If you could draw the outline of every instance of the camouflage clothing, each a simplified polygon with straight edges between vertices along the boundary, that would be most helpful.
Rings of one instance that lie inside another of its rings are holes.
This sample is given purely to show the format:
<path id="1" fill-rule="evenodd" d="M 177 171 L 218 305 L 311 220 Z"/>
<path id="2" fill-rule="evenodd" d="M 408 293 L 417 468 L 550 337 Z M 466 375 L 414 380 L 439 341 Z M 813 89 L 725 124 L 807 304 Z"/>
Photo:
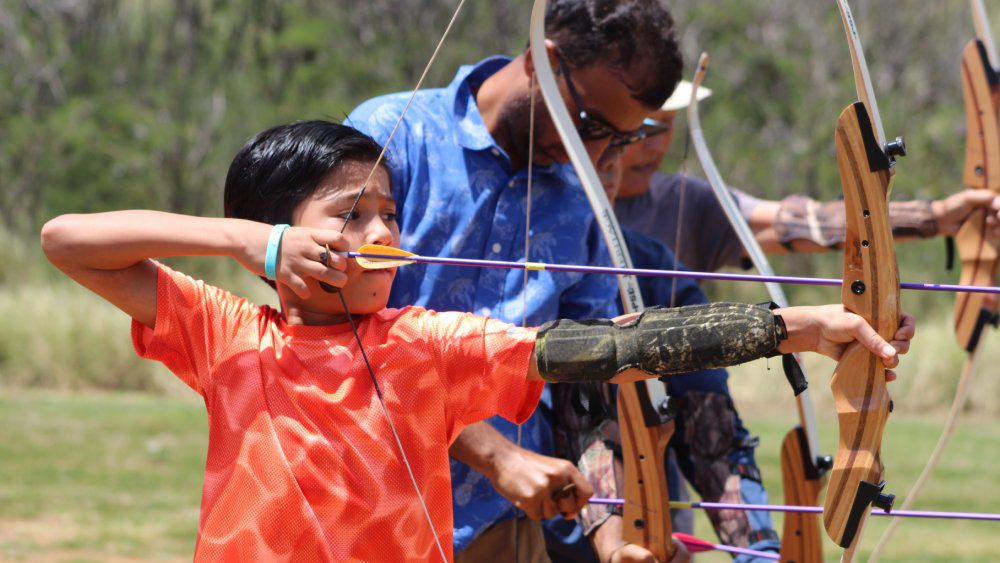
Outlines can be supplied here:
<path id="1" fill-rule="evenodd" d="M 752 305 L 732 303 L 713 303 L 675 308 L 649 308 L 626 325 L 618 325 L 609 320 L 594 320 L 582 321 L 560 320 L 547 323 L 539 329 L 535 349 L 536 362 L 541 376 L 550 382 L 606 381 L 626 369 L 637 368 L 649 374 L 664 375 L 730 366 L 776 353 L 779 342 L 786 336 L 780 319 L 766 309 Z"/>
<path id="2" fill-rule="evenodd" d="M 831 248 L 841 244 L 845 241 L 846 223 L 844 201 L 837 201 L 822 203 L 801 195 L 791 195 L 781 201 L 775 221 L 774 228 L 780 242 L 789 248 L 797 240 L 810 241 L 820 246 Z M 931 202 L 926 200 L 915 200 L 904 202 L 890 202 L 890 219 L 894 236 L 926 238 L 937 236 L 938 227 L 931 210 Z"/>

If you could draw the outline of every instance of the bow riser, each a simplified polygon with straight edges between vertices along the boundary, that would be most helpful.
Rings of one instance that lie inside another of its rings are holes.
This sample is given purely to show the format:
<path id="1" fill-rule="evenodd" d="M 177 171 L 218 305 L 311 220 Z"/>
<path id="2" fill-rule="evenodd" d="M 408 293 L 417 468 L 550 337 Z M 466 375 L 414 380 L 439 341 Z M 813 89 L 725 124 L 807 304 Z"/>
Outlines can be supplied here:
<path id="1" fill-rule="evenodd" d="M 662 415 L 644 412 L 643 404 L 649 404 L 648 398 L 644 402 L 639 393 L 644 390 L 634 385 L 621 385 L 618 396 L 619 422 L 624 462 L 624 498 L 629 500 L 623 506 L 623 538 L 626 542 L 646 547 L 659 561 L 669 561 L 672 556 L 672 526 L 665 500 L 669 498 L 665 468 L 666 451 L 674 429 L 672 417 L 668 422 L 660 423 Z M 652 415 L 658 422 L 651 425 L 644 420 Z M 667 406 L 663 404 L 663 411 L 667 413 Z"/>
<path id="2" fill-rule="evenodd" d="M 966 187 L 976 189 L 988 189 L 1000 195 L 1000 78 L 990 64 L 986 49 L 981 40 L 973 39 L 965 47 L 962 57 L 961 74 L 966 113 L 966 155 L 963 182 Z M 977 209 L 965 222 L 955 237 L 962 265 L 961 281 L 972 285 L 991 285 L 996 281 L 1000 240 L 987 236 L 985 212 Z M 996 310 L 996 300 L 982 296 L 958 295 L 956 299 L 954 320 L 957 340 L 962 347 L 970 352 L 975 349 L 985 323 Z"/>
<path id="3" fill-rule="evenodd" d="M 891 190 L 892 161 L 880 148 L 864 103 L 857 102 L 843 111 L 838 119 L 836 131 L 836 148 L 845 200 L 846 230 L 842 300 L 845 308 L 861 316 L 885 339 L 891 340 L 899 324 L 899 284 L 895 253 L 888 217 L 888 197 Z M 882 464 L 880 458 L 881 437 L 892 405 L 885 385 L 885 369 L 880 359 L 859 344 L 853 344 L 842 356 L 831 382 L 840 428 L 840 443 L 831 474 L 824 515 L 824 524 L 829 535 L 839 545 L 852 550 L 865 521 L 870 504 L 891 504 L 891 496 L 881 494 Z"/>
<path id="4" fill-rule="evenodd" d="M 816 463 L 811 459 L 807 438 L 803 429 L 797 426 L 787 434 L 782 444 L 781 457 L 782 482 L 785 505 L 816 506 L 823 487 L 824 478 L 816 470 Z M 822 561 L 822 549 L 818 515 L 802 513 L 787 513 L 784 520 L 781 550 L 781 560 L 787 563 L 807 563 Z"/>

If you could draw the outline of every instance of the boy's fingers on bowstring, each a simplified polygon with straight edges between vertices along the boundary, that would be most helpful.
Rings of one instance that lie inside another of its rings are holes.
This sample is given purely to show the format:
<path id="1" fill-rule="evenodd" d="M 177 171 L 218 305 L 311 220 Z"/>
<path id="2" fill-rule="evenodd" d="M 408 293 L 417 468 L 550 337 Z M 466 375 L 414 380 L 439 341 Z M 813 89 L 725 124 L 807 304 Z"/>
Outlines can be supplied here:
<path id="1" fill-rule="evenodd" d="M 301 268 L 301 272 L 308 277 L 315 279 L 338 288 L 342 288 L 347 283 L 347 276 L 345 272 L 328 267 L 321 260 L 304 260 Z M 324 249 L 323 254 L 327 254 Z M 319 258 L 325 258 L 323 255 Z"/>
<path id="2" fill-rule="evenodd" d="M 350 246 L 342 234 L 334 230 L 320 229 L 313 229 L 310 234 L 314 243 L 320 247 L 317 255 L 326 266 L 332 269 L 343 271 L 347 268 L 348 259 L 338 252 L 349 250 Z"/>

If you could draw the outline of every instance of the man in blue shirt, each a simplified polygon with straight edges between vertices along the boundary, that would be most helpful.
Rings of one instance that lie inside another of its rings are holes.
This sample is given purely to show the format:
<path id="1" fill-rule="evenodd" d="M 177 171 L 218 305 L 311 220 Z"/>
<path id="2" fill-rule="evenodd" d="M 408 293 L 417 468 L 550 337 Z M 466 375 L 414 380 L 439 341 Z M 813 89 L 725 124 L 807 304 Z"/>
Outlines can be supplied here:
<path id="1" fill-rule="evenodd" d="M 450 86 L 418 92 L 389 146 L 402 248 L 427 255 L 608 265 L 610 260 L 589 204 L 532 79 L 534 66 L 528 50 L 513 59 L 496 57 L 460 69 Z M 630 142 L 647 114 L 661 105 L 679 80 L 682 66 L 670 16 L 659 2 L 622 0 L 611 10 L 598 10 L 594 0 L 551 0 L 546 20 L 547 50 L 554 68 L 563 68 L 559 83 L 591 157 L 596 161 L 609 145 Z M 456 553 L 489 528 L 500 529 L 518 515 L 509 498 L 533 518 L 554 516 L 561 508 L 551 499 L 569 483 L 590 489 L 571 462 L 539 455 L 552 453 L 551 431 L 541 409 L 520 429 L 498 420 L 468 428 L 453 446 L 453 482 Z M 558 318 L 608 317 L 617 314 L 615 277 L 566 273 L 534 272 L 414 265 L 398 271 L 390 306 L 415 304 L 441 310 L 466 310 L 521 324 L 535 325 Z M 349 115 L 349 123 L 385 144 L 410 95 L 403 93 L 376 98 L 360 105 Z M 511 552 L 489 551 L 498 560 L 546 561 L 540 530 L 531 525 L 531 535 L 516 522 L 509 537 L 522 545 L 501 540 L 495 545 L 510 546 Z M 535 104 L 534 154 L 529 154 L 529 116 L 533 99 Z M 529 159 L 532 163 L 530 218 L 527 213 Z M 577 99 L 570 96 L 567 80 L 571 80 Z M 525 545 L 524 537 L 538 538 Z"/>

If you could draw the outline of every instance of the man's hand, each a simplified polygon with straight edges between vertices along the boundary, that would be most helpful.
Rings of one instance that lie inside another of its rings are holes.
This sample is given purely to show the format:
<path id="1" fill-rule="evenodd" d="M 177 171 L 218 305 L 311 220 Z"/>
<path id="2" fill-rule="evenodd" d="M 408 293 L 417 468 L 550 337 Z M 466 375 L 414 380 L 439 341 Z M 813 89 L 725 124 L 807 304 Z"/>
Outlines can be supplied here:
<path id="1" fill-rule="evenodd" d="M 954 236 L 968 216 L 977 209 L 983 209 L 986 214 L 987 225 L 992 237 L 1000 237 L 1000 197 L 989 190 L 983 189 L 965 189 L 946 198 L 931 202 L 931 208 L 932 214 L 938 226 L 938 231 L 941 236 Z"/>
<path id="2" fill-rule="evenodd" d="M 560 514 L 569 519 L 573 519 L 594 493 L 591 485 L 571 462 L 561 459 L 544 456 L 521 448 L 514 447 L 495 463 L 493 470 L 485 473 L 496 490 L 529 517 L 536 520 L 550 518 Z"/>
<path id="3" fill-rule="evenodd" d="M 892 368 L 898 364 L 898 355 L 908 352 L 911 340 L 915 333 L 915 317 L 902 312 L 899 328 L 894 335 L 891 342 L 887 342 L 861 317 L 844 309 L 843 305 L 828 305 L 809 307 L 790 307 L 775 310 L 775 314 L 780 314 L 785 322 L 789 338 L 781 343 L 780 351 L 784 353 L 790 352 L 811 351 L 820 353 L 838 361 L 849 345 L 856 341 L 860 343 L 880 358 L 887 368 Z M 895 379 L 895 373 L 887 369 L 886 374 L 887 382 Z"/>

